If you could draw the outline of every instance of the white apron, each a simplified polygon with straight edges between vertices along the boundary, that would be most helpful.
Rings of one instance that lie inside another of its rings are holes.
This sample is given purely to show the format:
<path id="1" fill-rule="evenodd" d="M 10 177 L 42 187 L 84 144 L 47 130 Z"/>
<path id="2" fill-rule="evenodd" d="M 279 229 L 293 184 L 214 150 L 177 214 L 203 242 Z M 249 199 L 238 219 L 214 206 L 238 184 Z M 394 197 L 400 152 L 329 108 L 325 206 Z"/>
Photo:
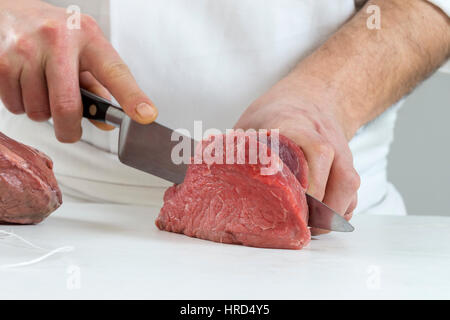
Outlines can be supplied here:
<path id="1" fill-rule="evenodd" d="M 212 127 L 222 129 L 231 128 L 248 105 L 287 73 L 297 62 L 320 44 L 355 12 L 354 0 L 285 0 L 281 1 L 219 0 L 126 1 L 112 0 L 110 4 L 111 11 L 110 30 L 112 42 L 129 66 L 143 90 L 147 93 L 159 108 L 160 114 L 158 121 L 171 127 L 193 129 L 193 120 L 202 120 L 205 128 Z M 151 205 L 161 206 L 163 193 L 170 183 L 120 164 L 117 158 L 117 131 L 102 132 L 83 119 L 83 140 L 73 145 L 57 143 L 50 122 L 36 123 L 23 116 L 13 116 L 0 107 L 0 131 L 22 142 L 40 149 L 50 155 L 55 163 L 55 172 L 64 194 L 64 201 L 83 201 Z M 405 214 L 405 207 L 397 190 L 388 183 L 386 175 L 387 156 L 392 140 L 397 108 L 392 108 L 360 130 L 350 144 L 355 160 L 355 166 L 362 178 L 357 213 L 380 206 L 379 214 Z"/>

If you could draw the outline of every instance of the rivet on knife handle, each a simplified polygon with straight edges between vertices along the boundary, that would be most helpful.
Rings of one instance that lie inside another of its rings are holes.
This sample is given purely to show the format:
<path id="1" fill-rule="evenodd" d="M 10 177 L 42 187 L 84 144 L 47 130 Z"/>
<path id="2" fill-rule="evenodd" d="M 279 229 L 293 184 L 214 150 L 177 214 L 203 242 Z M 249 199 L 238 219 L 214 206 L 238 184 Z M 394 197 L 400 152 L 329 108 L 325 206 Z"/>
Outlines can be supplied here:
<path id="1" fill-rule="evenodd" d="M 83 109 L 83 116 L 85 118 L 102 122 L 118 127 L 119 127 L 121 123 L 124 116 L 124 112 L 119 107 L 115 106 L 109 101 L 90 92 L 84 89 L 80 89 L 82 99 Z"/>

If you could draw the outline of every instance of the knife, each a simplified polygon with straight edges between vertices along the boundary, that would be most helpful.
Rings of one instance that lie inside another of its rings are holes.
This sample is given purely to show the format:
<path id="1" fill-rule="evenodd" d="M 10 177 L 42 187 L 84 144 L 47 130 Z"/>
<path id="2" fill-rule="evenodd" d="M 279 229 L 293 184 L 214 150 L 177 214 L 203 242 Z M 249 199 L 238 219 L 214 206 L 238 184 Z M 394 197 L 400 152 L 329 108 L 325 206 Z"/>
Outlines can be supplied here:
<path id="1" fill-rule="evenodd" d="M 83 106 L 83 117 L 112 125 L 120 129 L 119 133 L 118 150 L 119 160 L 124 164 L 159 177 L 177 184 L 183 183 L 187 168 L 186 164 L 175 164 L 171 159 L 172 149 L 183 139 L 189 139 L 191 150 L 194 150 L 195 140 L 180 134 L 156 122 L 146 125 L 139 124 L 126 115 L 121 108 L 111 102 L 84 89 L 81 89 L 81 94 Z M 307 194 L 306 195 L 309 211 L 308 225 L 312 227 L 341 232 L 350 232 L 355 229 L 349 222 L 322 202 Z"/>

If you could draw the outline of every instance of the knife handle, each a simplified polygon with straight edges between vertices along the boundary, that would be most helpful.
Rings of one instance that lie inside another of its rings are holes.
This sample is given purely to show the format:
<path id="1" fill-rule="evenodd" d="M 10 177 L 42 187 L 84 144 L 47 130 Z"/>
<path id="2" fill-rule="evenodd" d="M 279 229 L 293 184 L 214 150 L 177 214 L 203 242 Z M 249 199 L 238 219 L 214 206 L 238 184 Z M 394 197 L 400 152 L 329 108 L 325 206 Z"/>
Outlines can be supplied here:
<path id="1" fill-rule="evenodd" d="M 119 127 L 125 114 L 122 109 L 112 104 L 111 102 L 84 89 L 80 89 L 82 99 L 83 111 L 83 117 L 89 119 L 98 121 L 109 124 L 114 126 Z"/>

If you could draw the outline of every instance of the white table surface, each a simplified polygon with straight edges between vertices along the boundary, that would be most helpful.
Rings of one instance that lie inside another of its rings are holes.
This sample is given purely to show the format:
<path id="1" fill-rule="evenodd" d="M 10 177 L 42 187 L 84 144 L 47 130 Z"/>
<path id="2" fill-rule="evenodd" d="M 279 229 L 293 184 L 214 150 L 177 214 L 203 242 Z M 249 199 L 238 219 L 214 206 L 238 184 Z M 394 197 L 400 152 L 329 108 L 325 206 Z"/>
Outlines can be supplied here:
<path id="1" fill-rule="evenodd" d="M 352 222 L 357 230 L 352 233 L 333 233 L 317 237 L 303 250 L 284 250 L 262 249 L 216 243 L 160 231 L 153 225 L 158 209 L 115 205 L 65 204 L 54 215 L 38 226 L 0 226 L 0 230 L 12 231 L 37 245 L 51 249 L 67 245 L 76 247 L 72 252 L 57 254 L 35 265 L 20 268 L 0 270 L 0 298 L 56 298 L 61 299 L 84 298 L 227 299 L 380 298 L 450 298 L 450 217 L 404 217 L 365 215 L 355 216 Z M 14 241 L 0 241 L 0 265 L 29 260 L 38 257 L 43 253 Z"/>

